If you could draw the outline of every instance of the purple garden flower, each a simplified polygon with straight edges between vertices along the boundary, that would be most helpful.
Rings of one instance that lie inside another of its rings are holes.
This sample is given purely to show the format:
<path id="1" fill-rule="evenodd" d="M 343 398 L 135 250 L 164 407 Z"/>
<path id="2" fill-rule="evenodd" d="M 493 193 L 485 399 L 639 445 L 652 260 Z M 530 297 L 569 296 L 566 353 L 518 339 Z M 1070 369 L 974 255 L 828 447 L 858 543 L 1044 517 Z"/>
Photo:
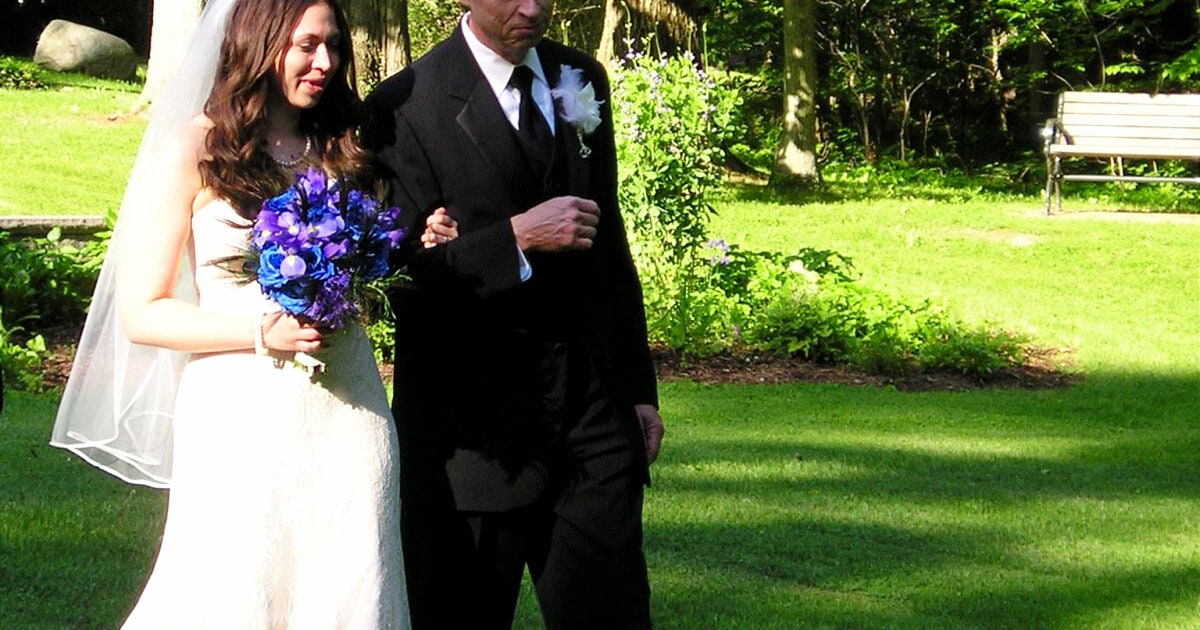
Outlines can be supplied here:
<path id="1" fill-rule="evenodd" d="M 727 242 L 722 239 L 714 239 L 706 242 L 706 247 L 714 251 L 713 255 L 708 258 L 711 265 L 725 265 L 729 263 L 728 252 L 730 251 L 730 247 Z"/>

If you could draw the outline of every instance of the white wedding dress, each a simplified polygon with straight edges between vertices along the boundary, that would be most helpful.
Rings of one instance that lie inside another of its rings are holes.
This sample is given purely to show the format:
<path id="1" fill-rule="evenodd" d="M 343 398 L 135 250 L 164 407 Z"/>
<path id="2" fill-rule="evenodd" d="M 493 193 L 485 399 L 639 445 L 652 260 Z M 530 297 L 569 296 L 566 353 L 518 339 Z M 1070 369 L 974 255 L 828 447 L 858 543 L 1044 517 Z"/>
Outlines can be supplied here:
<path id="1" fill-rule="evenodd" d="M 312 377 L 289 362 L 247 351 L 193 355 L 182 373 L 174 422 L 174 466 L 164 538 L 153 572 L 124 628 L 144 629 L 357 629 L 409 627 L 400 541 L 397 440 L 385 394 L 366 337 L 358 326 L 328 337 L 318 357 L 327 363 L 324 373 Z M 244 253 L 250 232 L 228 203 L 216 199 L 194 214 L 192 224 L 200 307 L 214 311 L 251 314 L 276 310 L 254 282 L 247 284 L 222 267 L 204 263 Z"/>

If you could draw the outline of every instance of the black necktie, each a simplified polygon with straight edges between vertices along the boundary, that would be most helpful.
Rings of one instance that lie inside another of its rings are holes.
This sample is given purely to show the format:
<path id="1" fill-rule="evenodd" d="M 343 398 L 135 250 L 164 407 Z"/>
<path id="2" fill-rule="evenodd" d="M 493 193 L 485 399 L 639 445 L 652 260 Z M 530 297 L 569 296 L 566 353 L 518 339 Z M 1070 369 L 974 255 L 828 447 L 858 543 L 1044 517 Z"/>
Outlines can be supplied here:
<path id="1" fill-rule="evenodd" d="M 520 97 L 518 125 L 518 134 L 529 157 L 545 165 L 549 163 L 553 153 L 553 135 L 544 117 L 540 111 L 532 95 L 533 72 L 528 66 L 520 65 L 514 68 L 509 84 L 519 89 Z"/>

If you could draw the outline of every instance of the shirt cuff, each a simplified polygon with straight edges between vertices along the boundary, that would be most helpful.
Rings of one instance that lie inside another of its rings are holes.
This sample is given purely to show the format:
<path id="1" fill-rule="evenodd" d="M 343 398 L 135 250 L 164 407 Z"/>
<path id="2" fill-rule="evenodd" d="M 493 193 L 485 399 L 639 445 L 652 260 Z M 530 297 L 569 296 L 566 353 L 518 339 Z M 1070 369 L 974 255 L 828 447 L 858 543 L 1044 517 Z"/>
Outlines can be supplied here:
<path id="1" fill-rule="evenodd" d="M 528 281 L 532 275 L 532 268 L 522 250 L 518 247 L 517 249 L 519 278 L 522 283 Z"/>

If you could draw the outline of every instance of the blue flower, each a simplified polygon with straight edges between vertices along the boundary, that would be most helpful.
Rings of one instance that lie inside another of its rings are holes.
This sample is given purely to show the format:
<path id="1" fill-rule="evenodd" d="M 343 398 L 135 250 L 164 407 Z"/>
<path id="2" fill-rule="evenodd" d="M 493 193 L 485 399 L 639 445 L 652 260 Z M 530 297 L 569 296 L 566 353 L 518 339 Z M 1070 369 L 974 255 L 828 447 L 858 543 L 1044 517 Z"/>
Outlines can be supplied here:
<path id="1" fill-rule="evenodd" d="M 300 315 L 304 313 L 311 303 L 314 290 L 314 283 L 306 279 L 301 279 L 266 292 L 269 297 L 280 305 L 285 312 L 294 315 Z"/>

